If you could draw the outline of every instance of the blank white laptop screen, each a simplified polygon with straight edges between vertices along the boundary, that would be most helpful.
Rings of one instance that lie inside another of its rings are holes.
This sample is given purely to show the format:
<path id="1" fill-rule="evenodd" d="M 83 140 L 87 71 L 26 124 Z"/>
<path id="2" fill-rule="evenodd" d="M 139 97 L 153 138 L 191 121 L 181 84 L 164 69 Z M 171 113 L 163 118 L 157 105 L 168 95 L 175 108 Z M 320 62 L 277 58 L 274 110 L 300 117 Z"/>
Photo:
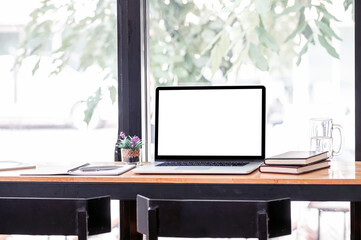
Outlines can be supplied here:
<path id="1" fill-rule="evenodd" d="M 249 89 L 217 89 L 163 90 L 159 91 L 158 114 L 158 156 L 262 156 L 262 89 L 258 88 L 254 89 Z"/>

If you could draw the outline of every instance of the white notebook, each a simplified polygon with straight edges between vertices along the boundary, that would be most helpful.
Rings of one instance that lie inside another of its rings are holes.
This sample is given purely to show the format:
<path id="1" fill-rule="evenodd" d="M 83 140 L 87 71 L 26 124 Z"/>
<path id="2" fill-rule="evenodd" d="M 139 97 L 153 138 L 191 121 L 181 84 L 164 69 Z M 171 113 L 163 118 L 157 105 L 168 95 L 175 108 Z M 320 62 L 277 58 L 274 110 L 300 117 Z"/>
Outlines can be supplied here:
<path id="1" fill-rule="evenodd" d="M 15 161 L 0 161 L 0 171 L 4 171 L 15 170 L 29 169 L 36 168 L 36 165 L 32 164 L 26 163 Z"/>
<path id="2" fill-rule="evenodd" d="M 95 176 L 102 176 L 119 175 L 132 169 L 136 166 L 134 165 L 122 165 L 111 163 L 88 163 L 76 167 L 62 166 L 49 166 L 39 167 L 38 169 L 24 172 L 19 175 L 28 176 L 53 175 L 72 175 Z"/>

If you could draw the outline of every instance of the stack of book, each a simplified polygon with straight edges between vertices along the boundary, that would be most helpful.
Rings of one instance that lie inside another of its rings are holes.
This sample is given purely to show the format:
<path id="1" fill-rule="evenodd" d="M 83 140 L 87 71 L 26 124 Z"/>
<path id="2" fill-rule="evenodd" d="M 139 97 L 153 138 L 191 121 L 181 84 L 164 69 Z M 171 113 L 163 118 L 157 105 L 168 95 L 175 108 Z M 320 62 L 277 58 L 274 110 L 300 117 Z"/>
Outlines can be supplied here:
<path id="1" fill-rule="evenodd" d="M 322 153 L 311 151 L 292 151 L 284 153 L 268 158 L 266 158 L 264 164 L 261 165 L 259 169 L 261 172 L 268 173 L 280 173 L 299 174 L 314 171 L 320 169 L 326 168 L 330 166 L 330 162 L 328 159 L 328 152 L 322 152 Z"/>

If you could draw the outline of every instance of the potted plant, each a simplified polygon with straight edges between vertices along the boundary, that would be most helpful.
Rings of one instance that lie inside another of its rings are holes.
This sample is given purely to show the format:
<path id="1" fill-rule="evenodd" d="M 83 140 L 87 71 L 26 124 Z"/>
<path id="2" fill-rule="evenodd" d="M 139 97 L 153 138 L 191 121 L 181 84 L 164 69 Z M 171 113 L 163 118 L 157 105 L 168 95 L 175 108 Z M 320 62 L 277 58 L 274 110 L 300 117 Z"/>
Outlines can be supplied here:
<path id="1" fill-rule="evenodd" d="M 117 144 L 117 147 L 121 149 L 121 160 L 123 163 L 130 164 L 136 164 L 140 162 L 141 158 L 141 148 L 143 144 L 141 139 L 137 136 L 128 136 L 123 132 L 121 132 L 119 136 L 119 140 Z"/>

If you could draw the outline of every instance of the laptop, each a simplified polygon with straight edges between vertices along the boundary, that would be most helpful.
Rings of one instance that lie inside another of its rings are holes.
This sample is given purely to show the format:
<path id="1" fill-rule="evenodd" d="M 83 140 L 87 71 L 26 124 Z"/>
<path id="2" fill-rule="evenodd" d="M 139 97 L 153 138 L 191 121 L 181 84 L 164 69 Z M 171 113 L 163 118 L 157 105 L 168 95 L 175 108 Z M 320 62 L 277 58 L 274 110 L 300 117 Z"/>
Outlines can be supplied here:
<path id="1" fill-rule="evenodd" d="M 155 133 L 155 162 L 133 169 L 133 172 L 141 174 L 248 174 L 255 170 L 263 163 L 265 156 L 265 86 L 181 86 L 179 87 L 157 87 L 156 92 Z"/>

